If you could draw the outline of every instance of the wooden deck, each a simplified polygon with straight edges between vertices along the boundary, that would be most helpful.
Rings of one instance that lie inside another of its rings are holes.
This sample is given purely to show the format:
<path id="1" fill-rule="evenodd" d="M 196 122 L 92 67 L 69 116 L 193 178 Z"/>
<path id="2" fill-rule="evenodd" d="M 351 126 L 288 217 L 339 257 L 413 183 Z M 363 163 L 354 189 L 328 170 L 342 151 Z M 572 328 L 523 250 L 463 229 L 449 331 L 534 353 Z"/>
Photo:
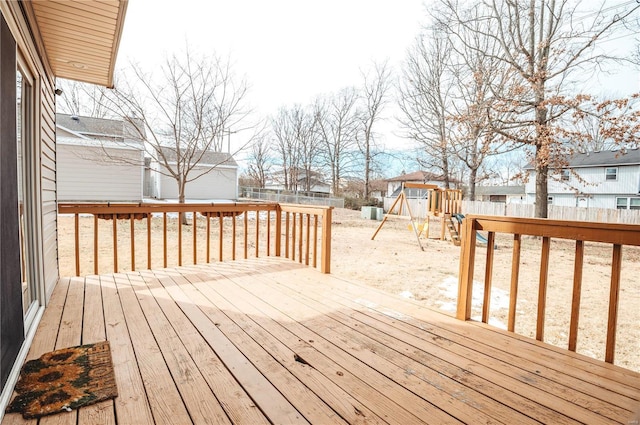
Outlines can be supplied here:
<path id="1" fill-rule="evenodd" d="M 411 302 L 332 275 L 326 275 L 285 259 L 264 259 L 61 280 L 39 327 L 29 359 L 56 348 L 108 339 L 111 344 L 119 392 L 115 400 L 42 419 L 39 423 L 100 424 L 276 423 L 395 423 L 399 424 L 500 423 L 509 424 L 632 423 L 640 406 L 640 374 L 477 323 L 461 321 Z M 20 415 L 5 415 L 4 423 L 24 423 Z"/>

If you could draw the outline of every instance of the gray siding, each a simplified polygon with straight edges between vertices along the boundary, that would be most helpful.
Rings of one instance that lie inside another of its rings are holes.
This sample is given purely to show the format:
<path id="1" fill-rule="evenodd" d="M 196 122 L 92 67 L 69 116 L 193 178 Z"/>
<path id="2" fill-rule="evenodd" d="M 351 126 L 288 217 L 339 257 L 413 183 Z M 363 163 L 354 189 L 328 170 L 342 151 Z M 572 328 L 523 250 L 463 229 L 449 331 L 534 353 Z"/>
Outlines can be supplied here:
<path id="1" fill-rule="evenodd" d="M 43 249 L 42 258 L 46 298 L 47 303 L 59 277 L 57 241 L 57 215 L 56 192 L 56 171 L 55 118 L 55 99 L 53 82 L 42 79 L 41 86 L 42 107 L 40 112 L 41 120 L 41 139 L 40 143 L 41 155 L 41 191 L 42 213 L 42 235 Z"/>
<path id="2" fill-rule="evenodd" d="M 233 200 L 237 199 L 237 168 L 226 168 L 219 167 L 202 176 L 191 182 L 187 183 L 185 190 L 186 199 L 201 200 L 218 199 Z M 167 199 L 178 199 L 178 188 L 175 179 L 164 175 L 160 175 L 160 198 Z M 199 172 L 197 166 L 193 172 L 194 177 Z"/>
<path id="3" fill-rule="evenodd" d="M 143 151 L 130 149 L 114 149 L 106 148 L 111 159 L 105 155 L 101 147 L 72 145 L 59 143 L 57 147 L 57 161 L 58 201 L 133 201 L 138 202 L 142 200 L 143 155 Z"/>

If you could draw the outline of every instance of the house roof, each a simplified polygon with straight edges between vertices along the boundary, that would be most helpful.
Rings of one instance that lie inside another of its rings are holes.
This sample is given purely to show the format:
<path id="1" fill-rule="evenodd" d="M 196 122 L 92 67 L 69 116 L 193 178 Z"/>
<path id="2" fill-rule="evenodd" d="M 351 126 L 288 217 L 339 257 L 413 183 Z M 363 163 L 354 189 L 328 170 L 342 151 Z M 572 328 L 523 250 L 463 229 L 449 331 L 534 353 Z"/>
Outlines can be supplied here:
<path id="1" fill-rule="evenodd" d="M 50 0 L 46 1 L 22 1 L 27 16 L 34 23 L 32 30 L 36 33 L 34 38 L 43 40 L 37 44 L 42 53 L 46 56 L 55 76 L 109 87 L 113 87 L 113 77 L 116 58 L 122 33 L 128 0 L 75 1 L 59 0 Z"/>
<path id="2" fill-rule="evenodd" d="M 221 166 L 238 167 L 237 163 L 231 154 L 225 152 L 205 151 L 205 152 L 199 151 L 193 156 L 198 157 L 201 152 L 202 152 L 202 157 L 198 164 L 205 166 Z M 177 163 L 177 155 L 176 150 L 169 147 L 162 147 L 162 152 L 168 163 Z"/>
<path id="3" fill-rule="evenodd" d="M 386 191 L 387 189 L 387 185 L 385 180 L 377 179 L 373 180 L 370 180 L 369 184 L 370 188 L 370 190 L 377 191 Z"/>
<path id="4" fill-rule="evenodd" d="M 419 182 L 436 181 L 444 181 L 444 177 L 441 175 L 437 175 L 433 173 L 425 171 L 416 171 L 414 172 L 400 175 L 386 180 L 388 182 L 392 182 L 396 181 L 401 182 L 414 182 L 421 181 Z"/>
<path id="5" fill-rule="evenodd" d="M 476 186 L 475 191 L 476 196 L 481 195 L 525 195 L 525 185 L 519 185 L 517 186 Z"/>
<path id="6" fill-rule="evenodd" d="M 592 152 L 581 154 L 574 154 L 569 161 L 569 166 L 574 168 L 581 167 L 616 165 L 633 165 L 640 164 L 640 149 L 629 149 L 627 150 L 617 150 Z"/>
<path id="7" fill-rule="evenodd" d="M 567 167 L 572 168 L 597 167 L 607 166 L 636 165 L 640 164 L 640 149 L 626 149 L 624 150 L 618 150 L 598 151 L 583 153 L 576 153 L 569 157 Z M 524 167 L 527 169 L 534 169 L 533 165 L 531 163 Z"/>
<path id="8" fill-rule="evenodd" d="M 56 114 L 56 125 L 72 132 L 87 136 L 102 137 L 129 139 L 134 139 L 139 140 L 143 138 L 145 134 L 143 125 L 138 126 L 143 133 L 143 137 L 141 138 L 138 131 L 133 123 L 127 121 L 110 119 L 79 116 L 64 114 Z"/>

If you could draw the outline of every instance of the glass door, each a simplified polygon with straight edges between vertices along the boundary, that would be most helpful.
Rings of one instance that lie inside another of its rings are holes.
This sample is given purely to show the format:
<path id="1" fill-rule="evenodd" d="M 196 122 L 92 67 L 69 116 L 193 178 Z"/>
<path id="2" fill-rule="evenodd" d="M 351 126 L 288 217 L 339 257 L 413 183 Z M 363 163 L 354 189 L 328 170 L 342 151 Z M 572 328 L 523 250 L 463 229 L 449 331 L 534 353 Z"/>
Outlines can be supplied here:
<path id="1" fill-rule="evenodd" d="M 33 134 L 34 116 L 33 110 L 34 102 L 33 77 L 19 57 L 16 75 L 17 149 L 17 165 L 19 234 L 22 293 L 22 307 L 25 326 L 25 332 L 29 328 L 38 307 L 37 288 L 33 270 L 33 248 L 31 242 L 33 217 L 32 213 L 31 196 L 34 192 L 32 162 L 34 146 Z"/>

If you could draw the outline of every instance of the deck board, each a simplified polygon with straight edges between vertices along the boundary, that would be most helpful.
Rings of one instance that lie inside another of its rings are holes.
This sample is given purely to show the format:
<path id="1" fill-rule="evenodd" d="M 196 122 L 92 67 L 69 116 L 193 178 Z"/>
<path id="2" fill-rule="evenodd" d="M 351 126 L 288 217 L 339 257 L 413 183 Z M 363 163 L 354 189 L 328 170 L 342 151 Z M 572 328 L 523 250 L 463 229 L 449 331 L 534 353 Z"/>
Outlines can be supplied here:
<path id="1" fill-rule="evenodd" d="M 429 346 L 425 362 L 432 363 L 439 358 L 443 361 L 454 361 L 464 365 L 463 369 L 452 372 L 452 378 L 462 373 L 467 381 L 476 377 L 474 386 L 483 385 L 477 378 L 485 378 L 485 382 L 493 382 L 501 385 L 507 397 L 514 393 L 523 395 L 520 399 L 516 399 L 511 405 L 514 409 L 529 401 L 523 397 L 531 398 L 538 403 L 533 412 L 539 420 L 546 421 L 551 420 L 548 415 L 544 416 L 545 405 L 552 405 L 569 418 L 579 419 L 588 423 L 600 419 L 594 412 L 622 422 L 629 417 L 629 412 L 638 401 L 631 398 L 621 397 L 614 400 L 620 406 L 611 406 L 611 401 L 606 400 L 609 392 L 600 387 L 566 375 L 556 378 L 556 372 L 545 370 L 538 364 L 529 365 L 535 372 L 523 369 L 524 360 L 514 355 L 477 342 L 469 343 L 467 337 L 462 337 L 442 327 L 430 333 L 434 341 L 433 347 Z M 418 328 L 407 324 L 402 320 L 394 320 L 387 316 L 380 314 L 367 316 L 353 310 L 352 312 L 340 312 L 341 315 L 357 315 L 367 325 L 366 332 L 369 336 L 381 328 L 378 323 L 387 321 L 389 325 L 386 330 L 391 336 L 375 349 L 379 353 L 381 349 L 397 346 L 406 338 L 401 331 L 413 336 L 414 348 L 420 345 L 421 340 L 424 336 L 425 328 L 420 324 Z M 332 300 L 329 306 L 324 307 L 327 312 L 335 305 L 337 291 L 327 291 L 325 286 L 324 291 L 317 291 L 312 295 L 313 289 L 305 288 L 305 293 L 295 292 L 298 299 L 307 299 L 306 304 L 313 308 L 322 308 L 322 303 L 316 300 Z M 447 369 L 447 364 L 440 364 L 435 370 L 440 374 L 444 374 Z M 400 353 L 392 353 L 389 358 L 395 361 L 403 359 Z M 487 395 L 494 395 L 497 388 L 491 388 Z M 344 298 L 341 304 L 346 306 L 349 302 L 349 298 Z M 388 314 L 399 316 L 399 312 L 389 310 Z M 291 292 L 300 285 L 291 284 Z M 364 340 L 359 343 L 365 345 L 370 343 Z M 340 322 L 349 326 L 345 321 L 338 318 Z M 478 404 L 478 398 L 474 398 L 474 402 Z M 271 285 L 270 289 L 279 287 Z M 351 327 L 358 326 L 352 322 Z M 497 371 L 504 376 L 496 375 Z M 351 303 L 352 307 L 359 304 Z M 501 402 L 505 402 L 503 395 Z M 330 313 L 329 317 L 336 316 Z"/>
<path id="2" fill-rule="evenodd" d="M 325 275 L 286 259 L 267 258 L 120 274 L 60 280 L 44 315 L 27 358 L 34 358 L 55 348 L 108 339 L 111 344 L 119 395 L 115 400 L 42 419 L 38 423 L 125 424 L 224 423 L 245 424 L 290 423 L 417 424 L 421 423 L 518 424 L 628 423 L 640 407 L 640 374 L 474 322 L 463 322 L 414 302 L 332 275 Z M 10 413 L 3 424 L 36 424 Z"/>

